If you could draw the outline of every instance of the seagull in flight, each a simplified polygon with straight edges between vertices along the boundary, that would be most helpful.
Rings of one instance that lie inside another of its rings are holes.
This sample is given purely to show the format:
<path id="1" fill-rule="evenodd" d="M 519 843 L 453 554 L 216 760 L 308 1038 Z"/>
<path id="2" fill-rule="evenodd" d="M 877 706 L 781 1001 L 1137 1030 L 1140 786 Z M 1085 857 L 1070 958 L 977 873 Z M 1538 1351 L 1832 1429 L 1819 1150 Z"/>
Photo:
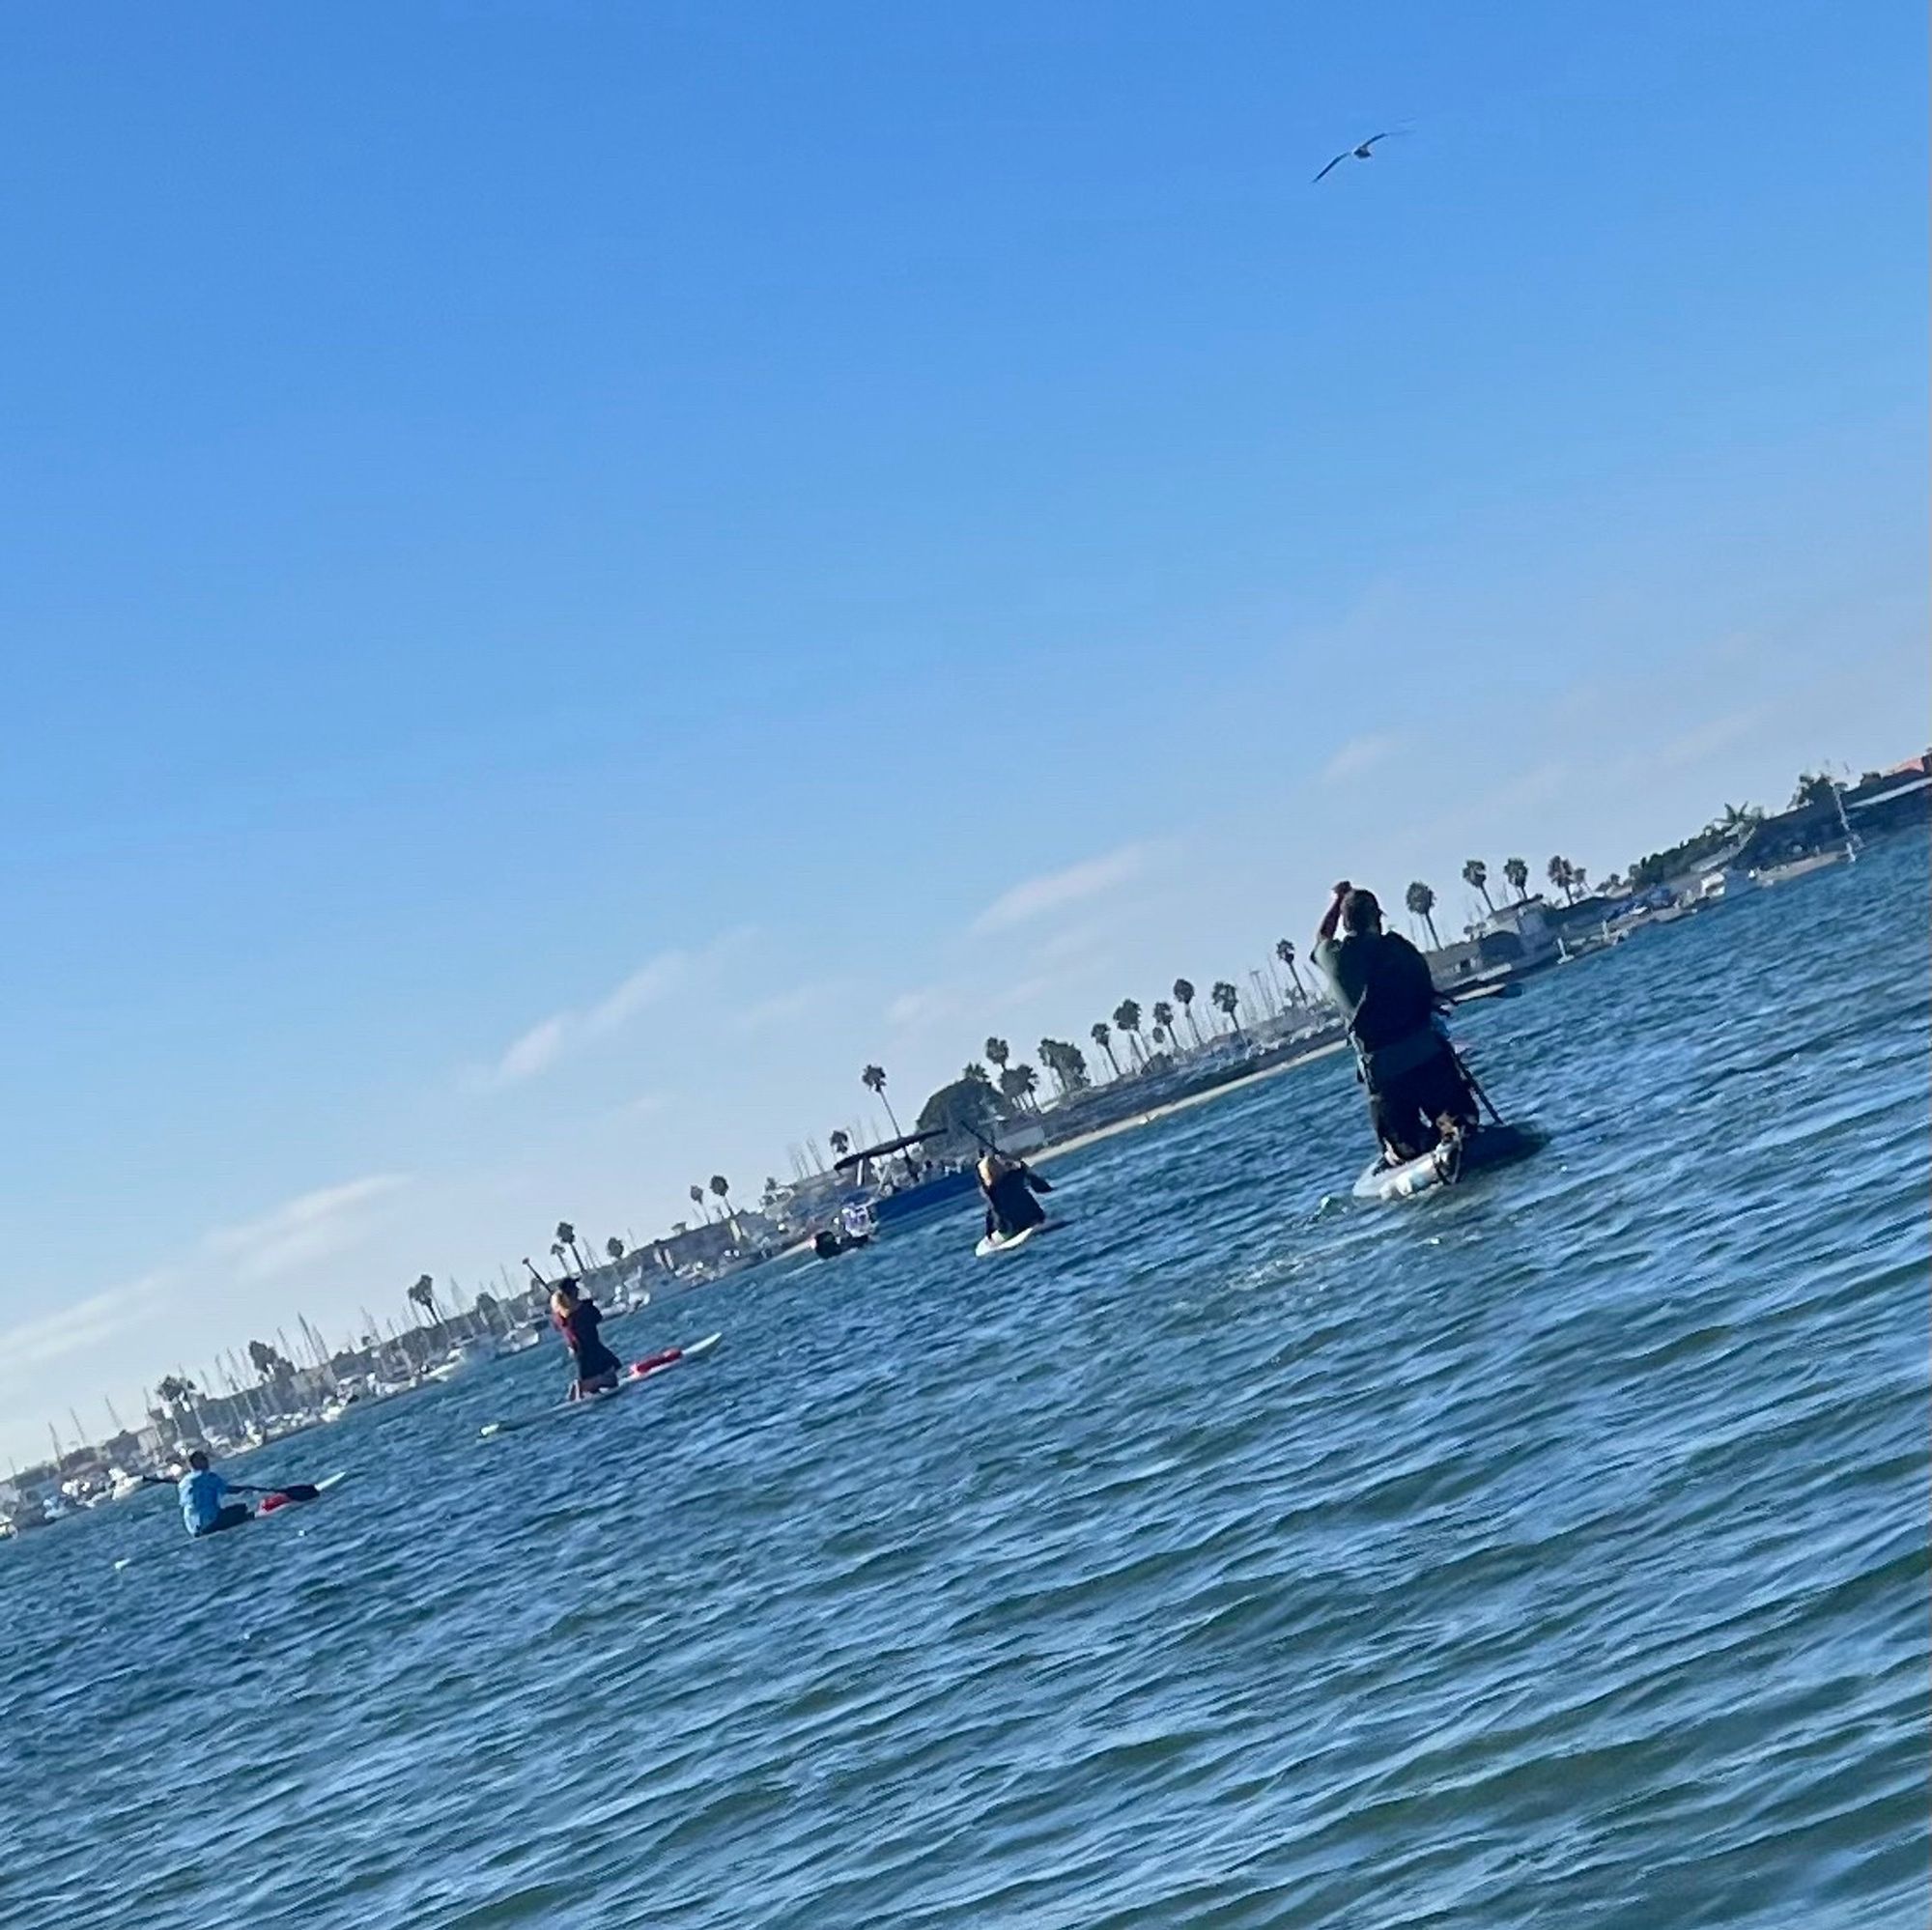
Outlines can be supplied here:
<path id="1" fill-rule="evenodd" d="M 1367 160 L 1372 158 L 1372 150 L 1377 142 L 1401 134 L 1406 130 L 1395 129 L 1378 132 L 1354 147 L 1337 155 L 1313 178 L 1314 183 L 1318 183 L 1336 167 L 1349 158 Z"/>

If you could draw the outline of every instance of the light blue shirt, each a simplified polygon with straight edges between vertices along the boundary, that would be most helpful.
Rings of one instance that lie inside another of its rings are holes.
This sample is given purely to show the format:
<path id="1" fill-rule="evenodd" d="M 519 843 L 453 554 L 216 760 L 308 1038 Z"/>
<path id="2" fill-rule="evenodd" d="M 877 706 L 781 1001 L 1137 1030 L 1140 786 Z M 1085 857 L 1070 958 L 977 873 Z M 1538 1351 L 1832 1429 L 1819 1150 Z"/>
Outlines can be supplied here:
<path id="1" fill-rule="evenodd" d="M 185 1525 L 191 1535 L 207 1532 L 218 1519 L 224 1497 L 230 1490 L 228 1482 L 211 1469 L 190 1470 L 180 1479 L 178 1489 Z"/>

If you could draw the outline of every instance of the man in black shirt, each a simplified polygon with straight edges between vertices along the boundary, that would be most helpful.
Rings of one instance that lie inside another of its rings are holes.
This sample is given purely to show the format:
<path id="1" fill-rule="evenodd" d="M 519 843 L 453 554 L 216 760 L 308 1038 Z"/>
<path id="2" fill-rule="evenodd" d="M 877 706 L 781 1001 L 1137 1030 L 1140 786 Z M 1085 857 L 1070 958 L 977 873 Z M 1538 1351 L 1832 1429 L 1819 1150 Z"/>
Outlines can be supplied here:
<path id="1" fill-rule="evenodd" d="M 1415 1157 L 1433 1149 L 1446 1133 L 1472 1129 L 1479 1119 L 1474 1096 L 1456 1058 L 1435 1024 L 1436 995 L 1425 958 L 1406 938 L 1383 931 L 1380 908 L 1372 893 L 1338 883 L 1312 951 L 1312 960 L 1324 975 L 1355 1046 L 1377 1135 L 1392 1164 Z"/>

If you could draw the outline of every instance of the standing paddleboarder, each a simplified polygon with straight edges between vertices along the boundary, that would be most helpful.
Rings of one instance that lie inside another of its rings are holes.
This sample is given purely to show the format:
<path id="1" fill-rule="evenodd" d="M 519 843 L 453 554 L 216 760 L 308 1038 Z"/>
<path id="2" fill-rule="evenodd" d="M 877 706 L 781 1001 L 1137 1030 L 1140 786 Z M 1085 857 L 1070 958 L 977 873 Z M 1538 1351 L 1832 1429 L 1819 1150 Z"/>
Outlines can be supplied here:
<path id="1" fill-rule="evenodd" d="M 1032 1172 L 1024 1161 L 1004 1155 L 994 1147 L 988 1147 L 978 1163 L 977 1174 L 986 1205 L 985 1237 L 1005 1242 L 1045 1222 L 1047 1214 L 1034 1195 L 1052 1191 L 1050 1183 Z"/>
<path id="2" fill-rule="evenodd" d="M 576 1279 L 566 1276 L 554 1288 L 550 1302 L 553 1319 L 573 1357 L 576 1372 L 571 1400 L 615 1390 L 623 1365 L 603 1342 L 599 1331 L 602 1316 L 595 1303 L 582 1295 Z"/>
<path id="3" fill-rule="evenodd" d="M 1400 1164 L 1429 1151 L 1446 1138 L 1466 1134 L 1479 1123 L 1478 1103 L 1458 1059 L 1435 1024 L 1437 997 L 1426 959 L 1406 938 L 1383 931 L 1381 908 L 1372 892 L 1337 883 L 1312 950 L 1312 959 L 1327 980 L 1356 1050 L 1360 1074 L 1368 1093 L 1372 1123 L 1389 1165 Z"/>

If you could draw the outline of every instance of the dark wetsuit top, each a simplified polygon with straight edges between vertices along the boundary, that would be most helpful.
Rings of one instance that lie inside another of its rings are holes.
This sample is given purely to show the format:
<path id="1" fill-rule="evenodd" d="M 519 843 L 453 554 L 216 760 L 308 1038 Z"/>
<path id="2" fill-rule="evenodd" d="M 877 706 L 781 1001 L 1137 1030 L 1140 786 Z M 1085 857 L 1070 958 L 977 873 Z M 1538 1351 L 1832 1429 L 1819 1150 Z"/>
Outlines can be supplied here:
<path id="1" fill-rule="evenodd" d="M 1398 934 L 1372 931 L 1318 942 L 1311 956 L 1330 984 L 1333 997 L 1361 1054 L 1368 1078 L 1394 1075 L 1435 1055 L 1440 1046 L 1433 1044 L 1435 991 L 1426 960 L 1413 945 Z"/>
<path id="2" fill-rule="evenodd" d="M 982 1186 L 989 1207 L 990 1233 L 1007 1237 L 1045 1220 L 1046 1213 L 1034 1196 L 1036 1190 L 1044 1190 L 1044 1182 L 1039 1181 L 1024 1167 L 1002 1174 L 989 1187 Z"/>
<path id="3" fill-rule="evenodd" d="M 599 1338 L 600 1311 L 592 1302 L 579 1301 L 566 1317 L 553 1316 L 576 1361 L 579 1379 L 584 1380 L 618 1372 L 622 1364 Z"/>

